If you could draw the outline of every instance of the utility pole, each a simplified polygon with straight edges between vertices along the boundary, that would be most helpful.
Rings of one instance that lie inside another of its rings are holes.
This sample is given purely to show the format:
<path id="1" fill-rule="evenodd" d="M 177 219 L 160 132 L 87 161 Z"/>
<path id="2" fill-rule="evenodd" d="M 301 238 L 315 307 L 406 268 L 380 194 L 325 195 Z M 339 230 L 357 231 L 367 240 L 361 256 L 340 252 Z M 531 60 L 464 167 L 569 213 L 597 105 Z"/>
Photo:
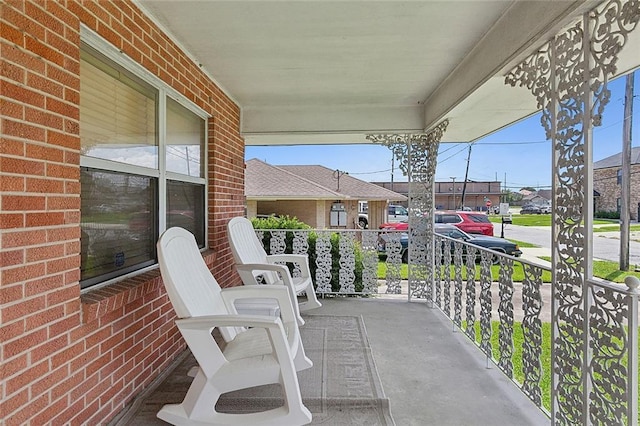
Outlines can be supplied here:
<path id="1" fill-rule="evenodd" d="M 453 191 L 453 209 L 456 210 L 456 205 L 455 188 L 455 176 L 452 176 L 451 178 L 453 182 L 453 187 L 452 185 Z"/>
<path id="2" fill-rule="evenodd" d="M 466 187 L 468 178 L 468 174 L 470 161 L 471 151 L 472 146 L 470 143 L 469 148 L 467 162 L 465 175 L 462 192 L 461 201 L 461 211 L 464 207 L 465 205 L 465 199 Z"/>
<path id="3" fill-rule="evenodd" d="M 630 172 L 632 135 L 633 94 L 634 90 L 634 72 L 626 75 L 625 103 L 624 110 L 623 133 L 622 170 L 621 193 L 620 230 L 620 258 L 619 267 L 621 271 L 629 271 L 629 250 L 630 228 L 630 200 L 631 176 Z"/>

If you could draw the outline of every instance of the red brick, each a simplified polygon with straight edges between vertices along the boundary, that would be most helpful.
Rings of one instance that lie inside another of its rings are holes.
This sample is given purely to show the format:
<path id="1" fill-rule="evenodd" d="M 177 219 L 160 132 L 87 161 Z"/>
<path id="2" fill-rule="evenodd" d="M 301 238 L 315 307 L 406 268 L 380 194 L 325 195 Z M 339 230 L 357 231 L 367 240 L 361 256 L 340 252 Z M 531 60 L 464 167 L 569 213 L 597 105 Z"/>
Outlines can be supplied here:
<path id="1" fill-rule="evenodd" d="M 47 142 L 54 145 L 62 147 L 76 150 L 80 150 L 80 139 L 77 134 L 71 134 L 59 132 L 52 130 L 47 130 Z"/>
<path id="2" fill-rule="evenodd" d="M 51 212 L 47 213 L 26 213 L 26 227 L 36 227 L 47 226 L 64 225 L 64 213 L 58 212 Z"/>
<path id="3" fill-rule="evenodd" d="M 54 228 L 47 230 L 46 242 L 54 242 L 74 240 L 78 240 L 80 237 L 80 226 L 71 226 L 73 227 L 58 228 Z"/>
<path id="4" fill-rule="evenodd" d="M 4 195 L 2 201 L 2 209 L 6 211 L 23 211 L 44 210 L 46 204 L 46 198 L 42 196 L 31 196 L 9 195 Z"/>
<path id="5" fill-rule="evenodd" d="M 51 194 L 59 194 L 64 193 L 64 188 L 65 186 L 64 181 L 40 178 L 26 178 L 26 192 L 34 193 Z"/>
<path id="6" fill-rule="evenodd" d="M 52 387 L 51 392 L 52 399 L 56 399 L 61 398 L 69 393 L 71 389 L 75 388 L 83 381 L 84 377 L 84 371 L 80 371 L 71 374 L 70 376 L 61 381 L 57 383 Z"/>
<path id="7" fill-rule="evenodd" d="M 49 46 L 40 41 L 42 39 L 36 39 L 32 37 L 25 37 L 25 48 L 30 51 L 42 58 L 46 60 L 62 66 L 64 61 L 63 56 L 61 53 L 53 49 Z"/>
<path id="8" fill-rule="evenodd" d="M 80 295 L 79 286 L 67 286 L 67 287 L 59 289 L 47 294 L 47 305 L 48 307 L 64 303 L 64 302 L 78 298 Z M 78 267 L 79 263 L 75 266 Z"/>
<path id="9" fill-rule="evenodd" d="M 3 92 L 3 96 L 25 104 L 41 108 L 45 108 L 45 96 L 29 88 L 15 84 L 6 80 L 2 85 Z M 3 55 L 5 52 L 3 48 Z"/>
<path id="10" fill-rule="evenodd" d="M 53 289 L 61 287 L 63 284 L 62 280 L 60 276 L 50 276 L 46 277 L 39 277 L 32 281 L 28 281 L 24 284 L 25 288 L 25 296 L 27 298 L 49 292 Z"/>
<path id="11" fill-rule="evenodd" d="M 37 312 L 32 315 L 25 317 L 25 327 L 27 331 L 30 331 L 41 327 L 59 318 L 63 317 L 64 313 L 64 309 L 61 305 L 57 307 L 49 308 L 43 311 Z"/>
<path id="12" fill-rule="evenodd" d="M 23 192 L 25 189 L 25 178 L 21 176 L 2 176 L 2 179 L 0 179 L 0 191 L 5 192 Z"/>
<path id="13" fill-rule="evenodd" d="M 12 396 L 5 399 L 0 400 L 0 413 L 3 413 L 3 417 L 7 418 L 9 415 L 28 403 L 29 399 L 29 393 L 27 389 L 25 389 L 20 392 Z"/>
<path id="14" fill-rule="evenodd" d="M 5 342 L 23 335 L 25 331 L 24 321 L 20 320 L 12 323 L 7 322 L 0 325 L 0 341 Z M 0 368 L 0 376 L 4 374 Z M 5 359 L 9 358 L 5 356 Z"/>
<path id="15" fill-rule="evenodd" d="M 41 360 L 46 360 L 50 358 L 51 354 L 59 351 L 63 349 L 69 344 L 69 340 L 68 335 L 61 335 L 54 338 L 49 338 L 46 342 L 41 345 L 36 347 L 31 350 L 30 354 L 32 362 L 37 362 Z"/>
<path id="16" fill-rule="evenodd" d="M 0 138 L 0 152 L 6 156 L 23 156 L 25 151 L 25 142 L 13 139 Z M 7 161 L 7 158 L 1 158 L 0 165 L 2 165 L 2 162 Z M 1 166 L 0 170 L 4 170 Z"/>
<path id="17" fill-rule="evenodd" d="M 24 335 L 14 340 L 5 343 L 4 352 L 5 358 L 10 358 L 28 351 L 32 347 L 46 341 L 47 337 L 47 329 L 40 329 L 28 334 Z"/>
<path id="18" fill-rule="evenodd" d="M 27 86 L 32 89 L 45 93 L 52 96 L 58 97 L 62 97 L 64 93 L 64 88 L 61 84 L 51 80 L 51 79 L 39 74 L 28 72 L 26 77 L 27 79 Z"/>
<path id="19" fill-rule="evenodd" d="M 31 423 L 27 420 L 34 414 L 44 409 L 49 403 L 49 398 L 46 394 L 36 399 L 30 398 L 28 405 L 22 408 L 10 417 L 3 426 L 22 426 Z"/>
<path id="20" fill-rule="evenodd" d="M 66 398 L 50 404 L 48 404 L 45 409 L 29 420 L 31 420 L 31 424 L 40 425 L 50 424 L 50 420 L 62 411 L 67 408 L 68 404 Z M 55 383 L 54 380 L 59 377 L 49 377 L 49 381 Z M 44 382 L 46 378 L 43 381 L 42 386 L 48 383 Z"/>
<path id="21" fill-rule="evenodd" d="M 0 172 L 12 173 L 24 175 L 31 175 L 40 176 L 44 175 L 45 171 L 45 164 L 40 161 L 32 161 L 15 158 L 3 158 L 0 162 Z"/>
<path id="22" fill-rule="evenodd" d="M 25 106 L 20 103 L 5 99 L 3 99 L 2 108 L 2 112 L 5 117 L 10 118 L 16 119 L 18 121 L 25 120 Z M 2 93 L 2 86 L 3 84 L 0 80 L 0 93 Z"/>
<path id="23" fill-rule="evenodd" d="M 21 213 L 12 214 L 0 213 L 0 229 L 24 228 L 25 220 L 25 215 Z"/>
<path id="24" fill-rule="evenodd" d="M 80 197 L 76 196 L 48 196 L 47 199 L 47 208 L 50 210 L 75 210 L 79 211 L 81 202 Z M 66 223 L 65 221 L 61 223 Z"/>
<path id="25" fill-rule="evenodd" d="M 37 263 L 35 264 L 31 264 L 19 266 L 17 267 L 4 269 L 2 275 L 3 281 L 3 285 L 14 283 L 22 281 L 25 281 L 39 277 L 45 273 L 45 263 Z M 4 308 L 3 311 L 5 310 L 10 308 Z"/>
<path id="26" fill-rule="evenodd" d="M 46 166 L 46 176 L 53 178 L 58 178 L 79 180 L 80 170 L 78 166 L 72 165 L 65 165 L 48 163 Z"/>
<path id="27" fill-rule="evenodd" d="M 0 265 L 5 268 L 8 267 L 20 264 L 24 262 L 25 256 L 24 250 L 14 250 L 8 251 L 0 252 Z M 0 287 L 0 291 L 2 290 Z"/>

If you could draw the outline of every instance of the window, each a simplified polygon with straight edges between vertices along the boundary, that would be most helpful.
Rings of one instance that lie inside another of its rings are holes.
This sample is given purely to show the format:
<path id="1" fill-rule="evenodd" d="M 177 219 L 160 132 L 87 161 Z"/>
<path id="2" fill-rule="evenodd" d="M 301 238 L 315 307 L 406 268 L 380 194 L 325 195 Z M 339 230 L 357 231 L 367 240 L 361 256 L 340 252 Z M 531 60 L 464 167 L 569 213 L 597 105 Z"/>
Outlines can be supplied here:
<path id="1" fill-rule="evenodd" d="M 205 247 L 205 202 L 206 198 L 205 159 L 206 122 L 203 114 L 192 107 L 162 83 L 125 59 L 118 61 L 109 59 L 109 46 L 94 46 L 94 43 L 82 45 L 80 76 L 81 200 L 81 287 L 86 287 L 112 279 L 155 264 L 157 260 L 155 245 L 161 231 L 172 226 L 180 226 L 193 233 L 200 247 Z"/>
<path id="2" fill-rule="evenodd" d="M 620 185 L 621 185 L 622 181 L 622 169 L 619 169 L 617 172 L 617 184 Z"/>

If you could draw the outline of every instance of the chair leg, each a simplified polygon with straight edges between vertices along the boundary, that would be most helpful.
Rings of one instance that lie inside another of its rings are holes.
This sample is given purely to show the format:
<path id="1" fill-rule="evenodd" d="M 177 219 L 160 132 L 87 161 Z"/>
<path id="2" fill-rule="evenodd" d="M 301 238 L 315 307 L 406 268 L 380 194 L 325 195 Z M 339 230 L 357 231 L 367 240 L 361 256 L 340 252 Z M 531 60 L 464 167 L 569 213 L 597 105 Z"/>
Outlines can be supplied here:
<path id="1" fill-rule="evenodd" d="M 316 295 L 312 283 L 306 291 L 306 301 L 299 303 L 299 311 L 305 311 L 321 307 L 322 305 L 318 300 Z"/>
<path id="2" fill-rule="evenodd" d="M 181 404 L 166 404 L 157 414 L 158 418 L 174 425 L 186 426 L 225 425 L 233 426 L 250 425 L 262 426 L 303 425 L 310 423 L 312 416 L 308 409 L 303 405 L 297 381 L 289 379 L 284 375 L 282 384 L 285 389 L 286 404 L 282 407 L 258 413 L 236 414 L 222 413 L 215 411 L 215 406 L 221 394 L 207 379 L 200 369 Z"/>
<path id="3" fill-rule="evenodd" d="M 298 339 L 298 348 L 293 360 L 295 371 L 301 371 L 312 367 L 313 363 L 306 355 L 302 341 L 301 336 Z"/>

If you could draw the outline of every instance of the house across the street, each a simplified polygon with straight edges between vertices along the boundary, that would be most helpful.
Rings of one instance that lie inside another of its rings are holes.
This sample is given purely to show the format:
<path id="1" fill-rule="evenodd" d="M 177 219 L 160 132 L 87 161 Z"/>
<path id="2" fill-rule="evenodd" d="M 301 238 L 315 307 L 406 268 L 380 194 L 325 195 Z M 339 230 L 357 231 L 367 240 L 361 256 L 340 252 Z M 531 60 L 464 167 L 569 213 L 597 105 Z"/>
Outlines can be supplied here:
<path id="1" fill-rule="evenodd" d="M 320 165 L 271 165 L 256 158 L 246 161 L 245 178 L 245 192 L 248 218 L 260 215 L 294 216 L 305 223 L 315 228 L 355 228 L 359 226 L 359 203 L 366 201 L 368 228 L 375 229 L 387 220 L 387 207 L 390 202 L 407 202 L 405 196 L 371 183 L 353 177 L 344 171 L 330 169 Z"/>
<path id="2" fill-rule="evenodd" d="M 595 212 L 615 212 L 620 213 L 621 206 L 622 160 L 622 153 L 618 153 L 594 163 L 593 178 L 593 184 L 594 190 L 598 192 L 599 196 L 594 198 Z M 632 220 L 638 220 L 638 213 L 640 209 L 640 147 L 635 147 L 631 149 L 631 158 L 630 177 L 631 181 L 630 202 L 630 216 Z"/>

